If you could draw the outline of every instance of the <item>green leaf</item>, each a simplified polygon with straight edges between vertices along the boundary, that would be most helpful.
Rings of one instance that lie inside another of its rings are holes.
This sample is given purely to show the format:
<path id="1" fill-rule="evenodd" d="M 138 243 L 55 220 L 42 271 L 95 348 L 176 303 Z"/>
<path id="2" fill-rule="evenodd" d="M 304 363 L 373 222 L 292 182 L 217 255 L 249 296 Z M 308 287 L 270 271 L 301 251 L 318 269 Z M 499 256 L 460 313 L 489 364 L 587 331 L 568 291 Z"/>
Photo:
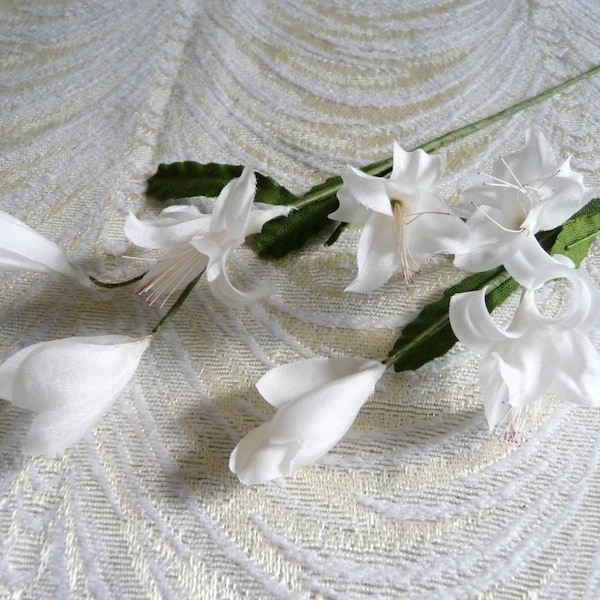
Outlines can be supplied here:
<path id="1" fill-rule="evenodd" d="M 258 252 L 261 257 L 279 258 L 292 251 L 300 248 L 312 237 L 316 235 L 328 224 L 333 225 L 334 221 L 329 219 L 328 215 L 336 210 L 339 205 L 336 194 L 342 183 L 342 178 L 335 176 L 312 188 L 304 195 L 292 204 L 298 207 L 286 217 L 280 217 L 266 223 L 261 232 L 256 237 Z"/>
<path id="2" fill-rule="evenodd" d="M 562 254 L 568 256 L 578 267 L 587 255 L 590 247 L 600 232 L 600 198 L 596 198 L 591 201 L 566 222 L 559 233 L 551 250 L 551 254 Z"/>
<path id="3" fill-rule="evenodd" d="M 196 196 L 217 197 L 228 182 L 242 174 L 243 166 L 212 163 L 204 164 L 192 161 L 185 161 L 159 165 L 156 173 L 148 179 L 146 194 L 150 197 L 160 202 Z M 278 205 L 289 205 L 299 201 L 297 196 L 279 184 L 273 179 L 260 173 L 256 173 L 257 183 L 257 189 L 255 201 Z"/>
<path id="4" fill-rule="evenodd" d="M 492 270 L 471 275 L 446 290 L 440 299 L 426 306 L 413 321 L 404 328 L 401 335 L 390 352 L 386 364 L 393 365 L 396 372 L 417 369 L 434 358 L 444 355 L 457 341 L 449 323 L 449 308 L 450 298 L 456 293 L 478 290 L 487 285 L 486 304 L 489 311 L 499 305 L 518 289 L 518 285 L 506 272 L 502 266 Z"/>

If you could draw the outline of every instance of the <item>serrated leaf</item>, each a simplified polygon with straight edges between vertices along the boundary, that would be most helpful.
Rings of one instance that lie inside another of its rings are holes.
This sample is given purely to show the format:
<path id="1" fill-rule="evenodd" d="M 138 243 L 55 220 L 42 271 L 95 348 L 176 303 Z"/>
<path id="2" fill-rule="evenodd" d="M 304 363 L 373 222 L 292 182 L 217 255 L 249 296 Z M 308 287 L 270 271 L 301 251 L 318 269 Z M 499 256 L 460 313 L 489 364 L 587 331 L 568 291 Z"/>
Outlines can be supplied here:
<path id="1" fill-rule="evenodd" d="M 239 165 L 234 165 L 214 163 L 200 163 L 192 161 L 159 164 L 156 173 L 148 179 L 146 194 L 150 197 L 160 202 L 196 196 L 217 197 L 228 182 L 241 175 L 243 167 Z M 255 201 L 265 203 L 279 205 L 289 205 L 299 201 L 297 196 L 271 178 L 260 173 L 256 173 L 257 185 Z"/>

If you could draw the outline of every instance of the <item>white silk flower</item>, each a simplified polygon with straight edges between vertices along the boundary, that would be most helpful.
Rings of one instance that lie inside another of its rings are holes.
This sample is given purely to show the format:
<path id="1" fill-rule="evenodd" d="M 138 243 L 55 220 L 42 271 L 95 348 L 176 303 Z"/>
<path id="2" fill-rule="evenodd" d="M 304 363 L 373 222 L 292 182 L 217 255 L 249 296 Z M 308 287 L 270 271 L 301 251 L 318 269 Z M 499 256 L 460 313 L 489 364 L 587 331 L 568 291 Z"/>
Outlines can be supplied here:
<path id="1" fill-rule="evenodd" d="M 273 418 L 248 433 L 237 445 L 230 457 L 230 468 L 245 485 L 260 484 L 292 473 L 301 467 L 314 463 L 338 443 L 352 425 L 360 409 L 373 393 L 376 384 L 386 369 L 385 365 L 377 361 L 346 357 L 333 357 L 302 360 L 275 368 L 262 377 L 256 385 L 263 398 L 277 410 Z"/>
<path id="2" fill-rule="evenodd" d="M 466 251 L 457 253 L 454 263 L 457 267 L 475 272 L 484 271 L 502 265 L 510 272 L 524 272 L 525 264 L 531 273 L 548 262 L 548 255 L 541 251 L 535 236 L 539 231 L 550 230 L 563 224 L 566 220 L 598 194 L 598 188 L 586 188 L 583 184 L 583 176 L 571 169 L 570 158 L 559 164 L 549 143 L 541 132 L 533 129 L 527 131 L 525 143 L 519 150 L 495 161 L 490 174 L 480 173 L 473 177 L 470 185 L 462 192 L 455 212 L 466 218 L 471 235 L 470 244 Z"/>
<path id="3" fill-rule="evenodd" d="M 572 302 L 557 315 L 549 316 L 542 315 L 535 301 L 535 289 L 524 289 L 522 298 L 509 326 L 503 330 L 494 323 L 485 305 L 485 290 L 455 294 L 451 299 L 449 313 L 451 326 L 458 340 L 471 350 L 483 355 L 480 366 L 480 387 L 486 415 L 491 430 L 499 431 L 509 439 L 517 441 L 525 437 L 537 411 L 544 405 L 546 392 L 552 392 L 561 399 L 592 407 L 600 406 L 600 357 L 586 335 L 600 318 L 600 292 L 586 272 L 555 263 L 552 268 L 547 268 L 544 275 L 539 274 L 538 281 L 564 277 L 571 282 Z"/>
<path id="4" fill-rule="evenodd" d="M 226 268 L 227 258 L 232 250 L 244 243 L 246 236 L 260 232 L 264 224 L 275 217 L 287 215 L 291 209 L 285 206 L 273 206 L 253 202 L 256 188 L 256 177 L 251 169 L 245 168 L 240 177 L 232 180 L 225 186 L 216 200 L 212 214 L 203 214 L 194 206 L 185 205 L 168 207 L 162 211 L 158 219 L 148 222 L 138 220 L 132 213 L 125 222 L 125 233 L 131 242 L 142 248 L 167 250 L 165 254 L 144 276 L 137 290 L 139 294 L 146 294 L 150 305 L 162 297 L 166 301 L 174 291 L 182 289 L 205 271 L 212 294 L 226 305 L 244 304 L 272 293 L 272 287 L 265 284 L 247 293 L 235 287 L 230 280 Z"/>
<path id="5" fill-rule="evenodd" d="M 92 283 L 85 273 L 70 261 L 65 253 L 57 244 L 46 238 L 12 215 L 0 210 L 0 269 L 11 271 L 30 271 L 44 273 L 59 273 L 75 280 L 87 287 L 91 287 Z"/>
<path id="6" fill-rule="evenodd" d="M 22 349 L 6 360 L 0 367 L 0 398 L 8 401 L 14 405 L 37 413 L 29 430 L 23 445 L 23 453 L 56 458 L 83 437 L 109 409 L 134 375 L 142 355 L 150 343 L 150 336 L 136 339 L 121 335 L 107 335 L 91 337 L 76 337 L 37 343 Z"/>
<path id="7" fill-rule="evenodd" d="M 330 219 L 364 226 L 359 241 L 357 252 L 358 275 L 345 290 L 356 292 L 371 292 L 386 283 L 396 272 L 401 271 L 406 283 L 411 283 L 422 262 L 434 254 L 464 252 L 468 237 L 468 228 L 434 193 L 443 171 L 444 161 L 441 156 L 431 155 L 419 149 L 411 152 L 403 150 L 398 143 L 393 144 L 393 167 L 389 178 L 372 176 L 348 165 L 342 176 L 344 186 L 338 191 L 339 208 L 329 215 Z"/>

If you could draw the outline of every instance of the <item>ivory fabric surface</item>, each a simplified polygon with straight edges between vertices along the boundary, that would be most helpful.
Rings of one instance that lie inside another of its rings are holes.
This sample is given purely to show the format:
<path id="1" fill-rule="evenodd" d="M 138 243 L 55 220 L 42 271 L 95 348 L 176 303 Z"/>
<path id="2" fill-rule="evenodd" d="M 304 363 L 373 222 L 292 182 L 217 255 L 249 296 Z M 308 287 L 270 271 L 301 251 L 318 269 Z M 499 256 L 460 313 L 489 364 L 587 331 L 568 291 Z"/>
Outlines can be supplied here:
<path id="1" fill-rule="evenodd" d="M 357 229 L 348 229 L 333 248 L 322 247 L 328 231 L 299 252 L 277 261 L 260 260 L 249 246 L 237 251 L 230 262 L 231 277 L 243 288 L 268 279 L 277 285 L 277 294 L 248 308 L 227 309 L 216 301 L 202 280 L 170 325 L 145 354 L 133 381 L 92 433 L 57 460 L 27 457 L 19 451 L 33 415 L 0 400 L 0 598 L 302 598 L 321 599 L 399 598 L 442 599 L 598 598 L 600 591 L 600 411 L 550 400 L 527 442 L 519 446 L 490 436 L 483 413 L 477 376 L 478 357 L 460 346 L 414 373 L 386 374 L 345 439 L 317 464 L 283 480 L 253 488 L 243 487 L 228 470 L 229 454 L 244 434 L 274 414 L 253 385 L 269 368 L 305 357 L 346 355 L 383 359 L 406 322 L 461 275 L 444 256 L 426 263 L 415 286 L 408 290 L 399 276 L 368 296 L 342 292 L 356 274 Z M 161 162 L 191 160 L 249 165 L 300 194 L 348 164 L 359 166 L 389 156 L 394 139 L 408 149 L 520 101 L 600 63 L 600 6 L 595 0 L 531 1 L 451 0 L 376 1 L 174 0 L 122 1 L 24 0 L 0 3 L 0 207 L 67 249 L 71 258 L 100 279 L 116 281 L 141 273 L 144 256 L 129 246 L 122 229 L 128 211 L 151 219 L 161 208 L 144 196 L 145 181 Z M 0 360 L 34 342 L 78 335 L 145 335 L 161 315 L 125 290 L 90 292 L 63 278 L 15 272 L 0 274 Z M 468 175 L 522 144 L 528 126 L 538 127 L 590 185 L 600 185 L 600 76 L 593 77 L 534 107 L 446 147 L 446 175 L 439 195 L 452 204 Z M 594 245 L 585 268 L 600 281 L 600 250 Z M 565 299 L 561 286 L 543 300 L 551 308 Z M 496 314 L 501 323 L 515 307 L 514 298 Z M 600 348 L 599 328 L 589 338 Z"/>

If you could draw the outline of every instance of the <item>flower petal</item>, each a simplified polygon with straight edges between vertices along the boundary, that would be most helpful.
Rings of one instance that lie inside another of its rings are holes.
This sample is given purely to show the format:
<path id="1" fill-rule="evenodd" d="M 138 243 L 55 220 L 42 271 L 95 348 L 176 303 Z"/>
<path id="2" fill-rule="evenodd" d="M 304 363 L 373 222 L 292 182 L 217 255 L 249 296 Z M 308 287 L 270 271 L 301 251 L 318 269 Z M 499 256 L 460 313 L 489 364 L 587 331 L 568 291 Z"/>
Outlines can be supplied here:
<path id="1" fill-rule="evenodd" d="M 527 236 L 527 231 L 513 231 L 498 226 L 497 221 L 502 218 L 501 213 L 492 207 L 488 206 L 482 206 L 467 220 L 467 226 L 471 233 L 466 252 L 457 251 L 454 260 L 454 266 L 473 272 L 479 272 L 489 270 L 503 264 L 507 258 L 517 251 Z"/>
<path id="2" fill-rule="evenodd" d="M 252 290 L 247 291 L 243 291 L 234 286 L 229 277 L 226 268 L 223 268 L 213 280 L 208 282 L 211 292 L 215 298 L 227 306 L 241 306 L 249 304 L 257 300 L 270 296 L 276 292 L 275 286 L 268 282 L 264 282 Z"/>
<path id="3" fill-rule="evenodd" d="M 476 291 L 459 293 L 453 295 L 450 300 L 449 311 L 449 318 L 452 329 L 458 340 L 473 352 L 486 353 L 492 351 L 495 345 L 505 341 L 510 337 L 507 333 L 499 329 L 492 319 L 485 304 L 485 297 L 486 289 Z"/>
<path id="4" fill-rule="evenodd" d="M 374 212 L 392 217 L 392 210 L 389 198 L 386 189 L 387 180 L 383 178 L 369 175 L 353 167 L 348 166 L 342 177 L 344 183 L 342 190 L 346 189 L 350 191 L 356 200 L 356 202 Z"/>
<path id="5" fill-rule="evenodd" d="M 331 358 L 327 359 L 314 359 L 275 369 L 260 380 L 258 386 L 271 403 L 280 407 L 273 419 L 252 431 L 240 441 L 231 455 L 230 468 L 247 485 L 257 484 L 292 473 L 297 469 L 317 460 L 333 447 L 350 428 L 363 404 L 367 401 L 386 368 L 382 363 L 360 359 Z M 281 400 L 275 400 L 274 396 L 281 391 L 285 397 Z M 313 372 L 319 385 L 311 385 Z M 356 366 L 357 372 L 348 372 Z M 295 389 L 291 398 L 290 387 Z"/>
<path id="6" fill-rule="evenodd" d="M 594 407 L 600 407 L 600 357 L 594 346 L 584 335 L 577 331 L 567 331 L 556 337 L 556 344 L 562 357 L 560 368 L 557 372 L 551 388 L 557 394 L 563 399 L 587 406 Z"/>
<path id="7" fill-rule="evenodd" d="M 346 291 L 365 293 L 372 291 L 386 283 L 398 269 L 399 261 L 392 228 L 394 223 L 389 217 L 374 212 L 365 226 L 360 238 L 357 252 L 358 274 L 354 281 L 347 287 Z"/>
<path id="8" fill-rule="evenodd" d="M 92 283 L 88 276 L 76 266 L 70 262 L 65 253 L 60 247 L 37 232 L 18 219 L 3 211 L 0 211 L 0 269 L 15 271 L 25 270 L 44 273 L 60 273 L 77 281 L 87 287 L 91 287 Z"/>
<path id="9" fill-rule="evenodd" d="M 192 237 L 205 234 L 209 231 L 210 215 L 204 215 L 194 206 L 172 206 L 163 210 L 160 217 L 153 221 L 142 221 L 130 213 L 125 222 L 124 229 L 125 234 L 130 241 L 139 247 L 156 249 L 167 248 L 176 244 L 189 241 Z"/>
<path id="10" fill-rule="evenodd" d="M 262 203 L 258 203 L 254 202 L 253 207 L 249 215 L 245 233 L 246 236 L 260 233 L 265 223 L 279 217 L 286 216 L 294 209 L 294 207 L 288 206 L 275 206 Z"/>
<path id="11" fill-rule="evenodd" d="M 239 177 L 230 181 L 223 189 L 216 201 L 211 217 L 210 230 L 214 232 L 226 231 L 230 239 L 236 240 L 240 245 L 246 237 L 246 228 L 256 189 L 256 178 L 252 169 L 245 167 Z"/>
<path id="12" fill-rule="evenodd" d="M 382 364 L 374 361 L 366 361 L 362 358 L 342 357 L 305 359 L 273 368 L 256 383 L 256 387 L 265 400 L 274 407 L 278 408 L 333 381 L 350 377 L 364 370 L 381 368 Z"/>
<path id="13" fill-rule="evenodd" d="M 510 409 L 508 389 L 505 382 L 500 373 L 499 364 L 499 356 L 495 353 L 483 358 L 480 365 L 480 382 L 485 382 L 485 385 L 481 385 L 481 392 L 486 418 L 491 432 L 502 424 L 506 419 Z"/>
<path id="14" fill-rule="evenodd" d="M 354 194 L 348 186 L 344 185 L 337 193 L 337 198 L 339 202 L 339 207 L 333 212 L 328 215 L 329 219 L 360 225 L 365 225 L 372 213 L 369 209 L 357 201 Z"/>
<path id="15" fill-rule="evenodd" d="M 0 366 L 0 388 L 5 398 L 16 406 L 41 412 L 34 420 L 24 445 L 24 451 L 33 455 L 57 456 L 87 433 L 110 407 L 130 380 L 138 366 L 140 358 L 150 343 L 149 337 L 139 339 L 112 335 L 93 337 L 77 337 L 39 343 L 18 352 Z"/>
<path id="16" fill-rule="evenodd" d="M 413 151 L 406 151 L 396 142 L 393 143 L 393 166 L 389 180 L 396 185 L 400 185 L 404 189 L 404 193 L 413 194 L 416 187 L 427 190 L 433 190 L 439 181 L 443 172 L 444 168 L 445 159 L 443 155 L 435 154 L 429 154 L 421 149 L 417 149 Z"/>

